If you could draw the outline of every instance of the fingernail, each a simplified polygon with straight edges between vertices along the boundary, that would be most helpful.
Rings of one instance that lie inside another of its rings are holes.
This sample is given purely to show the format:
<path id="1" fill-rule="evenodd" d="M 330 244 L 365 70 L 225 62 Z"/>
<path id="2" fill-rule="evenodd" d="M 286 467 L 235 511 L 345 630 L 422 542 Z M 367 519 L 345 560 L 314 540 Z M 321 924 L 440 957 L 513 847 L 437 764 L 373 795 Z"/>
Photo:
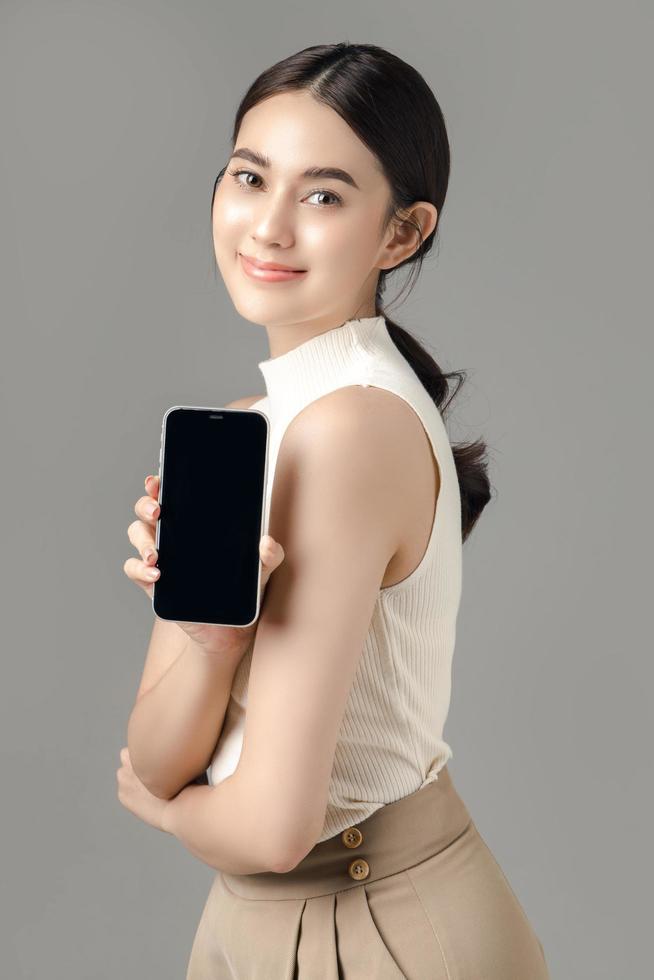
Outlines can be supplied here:
<path id="1" fill-rule="evenodd" d="M 159 569 L 155 567 L 148 569 L 146 573 L 148 578 L 152 579 L 156 579 L 159 575 Z"/>
<path id="2" fill-rule="evenodd" d="M 150 548 L 149 548 L 145 551 L 144 556 L 144 561 L 149 562 L 155 554 L 154 549 Z"/>

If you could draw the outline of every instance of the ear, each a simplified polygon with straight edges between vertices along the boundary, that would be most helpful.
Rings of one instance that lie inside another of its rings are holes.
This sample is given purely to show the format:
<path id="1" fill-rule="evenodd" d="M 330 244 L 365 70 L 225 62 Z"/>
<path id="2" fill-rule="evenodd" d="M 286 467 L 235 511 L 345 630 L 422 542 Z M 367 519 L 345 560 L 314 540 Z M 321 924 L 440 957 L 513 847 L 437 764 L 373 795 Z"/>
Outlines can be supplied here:
<path id="1" fill-rule="evenodd" d="M 383 250 L 378 267 L 382 269 L 392 269 L 408 258 L 419 248 L 421 241 L 415 226 L 419 225 L 423 241 L 429 236 L 436 226 L 438 216 L 438 212 L 435 206 L 429 202 L 419 201 L 402 211 L 399 216 L 392 221 L 390 237 Z"/>

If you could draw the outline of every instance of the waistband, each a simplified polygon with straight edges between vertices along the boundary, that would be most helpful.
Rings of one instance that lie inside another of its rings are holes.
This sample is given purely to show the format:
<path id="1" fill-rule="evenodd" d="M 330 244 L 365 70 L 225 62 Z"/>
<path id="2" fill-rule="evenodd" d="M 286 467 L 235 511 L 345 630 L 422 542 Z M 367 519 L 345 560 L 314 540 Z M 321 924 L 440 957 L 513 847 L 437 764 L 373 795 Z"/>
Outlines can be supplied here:
<path id="1" fill-rule="evenodd" d="M 286 873 L 264 872 L 245 875 L 219 872 L 228 890 L 241 897 L 259 899 L 309 898 L 345 890 L 394 874 L 411 867 L 438 853 L 456 840 L 471 824 L 470 813 L 454 786 L 447 765 L 439 771 L 437 779 L 412 794 L 380 808 L 363 821 L 316 845 L 295 868 Z"/>

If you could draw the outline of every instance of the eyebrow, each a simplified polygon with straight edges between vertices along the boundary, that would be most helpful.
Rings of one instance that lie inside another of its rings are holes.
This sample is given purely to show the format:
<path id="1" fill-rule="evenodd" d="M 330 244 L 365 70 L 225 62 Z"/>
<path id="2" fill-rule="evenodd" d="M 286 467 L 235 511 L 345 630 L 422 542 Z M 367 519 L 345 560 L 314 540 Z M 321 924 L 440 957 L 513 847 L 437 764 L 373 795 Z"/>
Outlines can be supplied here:
<path id="1" fill-rule="evenodd" d="M 346 171 L 340 168 L 334 167 L 309 167 L 300 176 L 306 178 L 316 178 L 340 180 L 357 189 L 360 189 L 353 177 Z M 268 157 L 246 147 L 240 147 L 231 154 L 230 160 L 234 157 L 238 157 L 249 161 L 265 169 L 270 169 L 271 165 L 271 161 Z"/>

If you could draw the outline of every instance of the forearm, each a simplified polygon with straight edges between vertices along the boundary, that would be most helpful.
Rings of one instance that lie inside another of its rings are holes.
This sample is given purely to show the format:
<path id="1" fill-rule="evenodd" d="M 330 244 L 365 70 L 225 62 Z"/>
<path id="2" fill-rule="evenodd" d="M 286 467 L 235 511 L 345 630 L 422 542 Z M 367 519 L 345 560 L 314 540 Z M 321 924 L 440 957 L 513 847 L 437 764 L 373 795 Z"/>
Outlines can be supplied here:
<path id="1" fill-rule="evenodd" d="M 189 638 L 186 648 L 153 688 L 140 697 L 132 710 L 128 724 L 127 742 L 134 771 L 146 787 L 156 796 L 169 799 L 207 767 L 222 727 L 234 677 L 241 658 L 206 653 Z"/>
<path id="2" fill-rule="evenodd" d="M 234 874 L 249 874 L 267 871 L 283 872 L 290 866 L 285 851 L 275 834 L 275 829 L 266 819 L 266 810 L 253 797 L 237 771 L 215 786 L 188 786 L 166 805 L 163 829 L 172 834 L 192 853 L 204 863 L 215 869 Z"/>

